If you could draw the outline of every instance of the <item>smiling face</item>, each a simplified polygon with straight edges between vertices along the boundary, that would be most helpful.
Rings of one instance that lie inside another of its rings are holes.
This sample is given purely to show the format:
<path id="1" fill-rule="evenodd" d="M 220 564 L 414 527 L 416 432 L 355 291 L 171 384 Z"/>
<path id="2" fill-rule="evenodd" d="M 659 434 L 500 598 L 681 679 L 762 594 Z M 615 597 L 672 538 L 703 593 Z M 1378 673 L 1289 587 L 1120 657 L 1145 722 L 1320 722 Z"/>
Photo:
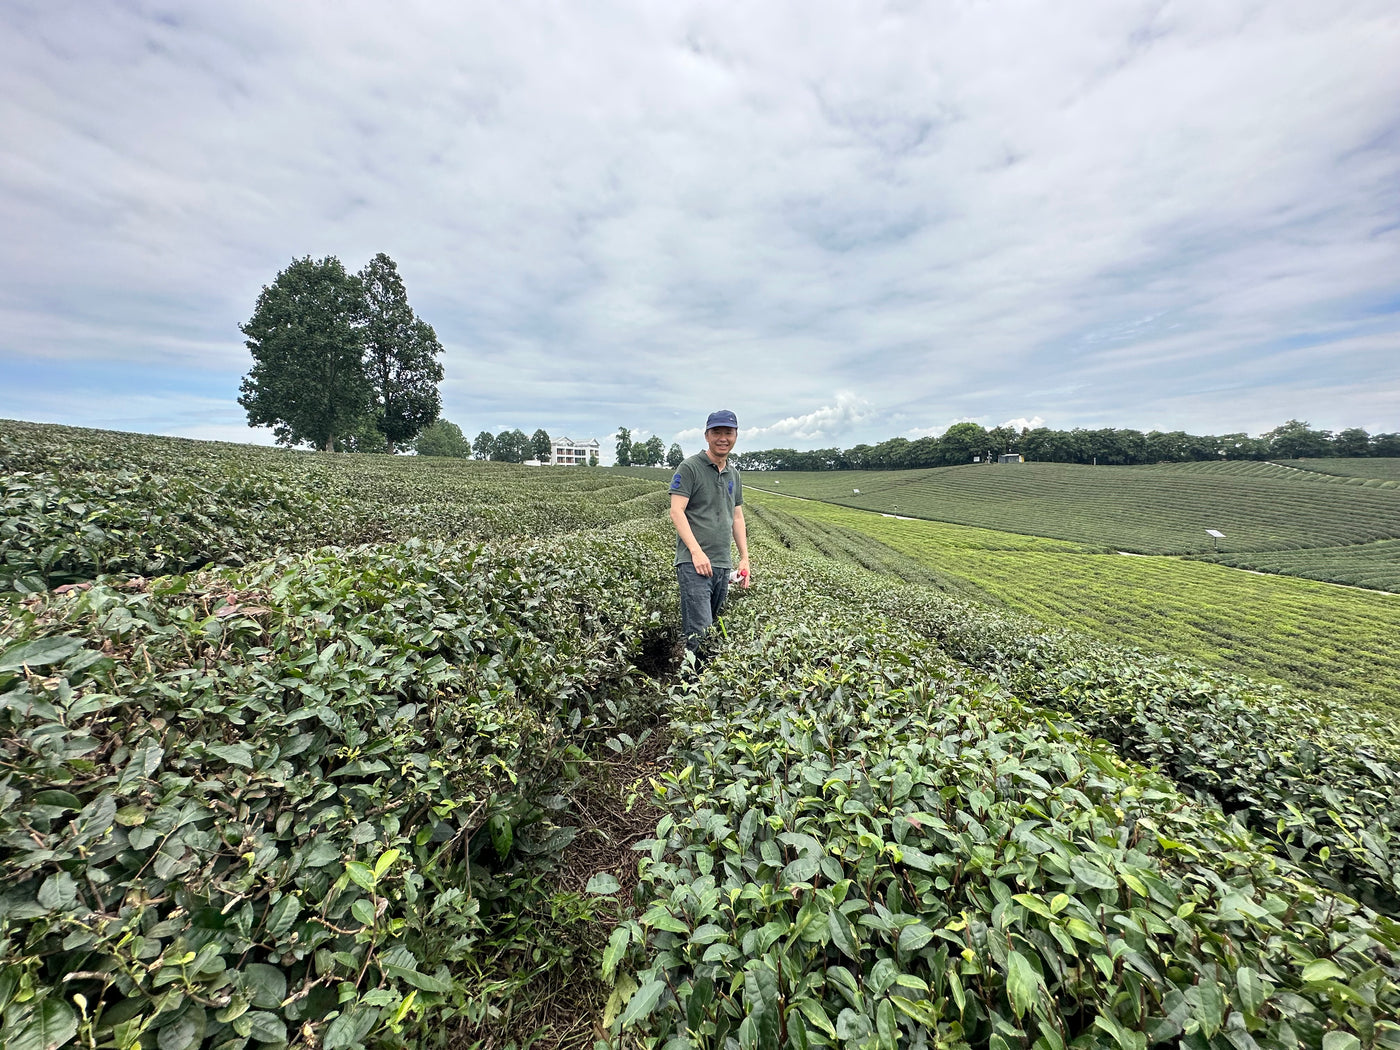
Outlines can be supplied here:
<path id="1" fill-rule="evenodd" d="M 730 453 L 737 439 L 737 429 L 732 427 L 712 427 L 705 432 L 708 451 L 711 459 L 723 462 Z"/>

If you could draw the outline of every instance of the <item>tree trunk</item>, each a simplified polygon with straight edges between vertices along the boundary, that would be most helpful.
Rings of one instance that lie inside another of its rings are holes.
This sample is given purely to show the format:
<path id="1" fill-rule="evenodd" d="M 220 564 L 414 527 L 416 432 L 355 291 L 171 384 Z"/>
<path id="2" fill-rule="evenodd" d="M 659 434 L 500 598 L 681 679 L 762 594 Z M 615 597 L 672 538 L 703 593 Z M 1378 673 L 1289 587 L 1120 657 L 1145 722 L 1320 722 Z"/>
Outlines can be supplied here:
<path id="1" fill-rule="evenodd" d="M 392 439 L 386 438 L 387 454 L 395 456 L 396 452 L 394 441 Z"/>
<path id="2" fill-rule="evenodd" d="M 324 451 L 331 452 L 335 452 L 334 435 L 330 434 L 328 436 Z"/>

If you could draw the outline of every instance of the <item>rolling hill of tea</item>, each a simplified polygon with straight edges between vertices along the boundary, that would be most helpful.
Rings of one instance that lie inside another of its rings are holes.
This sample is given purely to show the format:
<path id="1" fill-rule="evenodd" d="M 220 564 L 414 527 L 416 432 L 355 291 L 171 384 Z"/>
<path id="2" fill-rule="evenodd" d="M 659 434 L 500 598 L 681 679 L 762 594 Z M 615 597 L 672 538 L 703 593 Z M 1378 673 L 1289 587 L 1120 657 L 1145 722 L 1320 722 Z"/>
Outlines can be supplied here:
<path id="1" fill-rule="evenodd" d="M 1067 542 L 919 519 L 905 519 L 813 501 L 782 499 L 756 490 L 747 500 L 754 525 L 788 548 L 875 564 L 860 554 L 862 543 L 895 550 L 938 579 L 943 590 L 983 597 L 1042 621 L 1091 635 L 1105 642 L 1190 660 L 1350 700 L 1400 706 L 1400 596 L 1226 568 L 1268 566 L 1275 572 L 1363 580 L 1374 586 L 1395 587 L 1400 540 L 1338 548 L 1334 562 L 1320 561 L 1324 551 L 1290 551 L 1218 557 L 1224 565 L 1162 556 L 1130 556 Z M 1377 575 L 1366 576 L 1368 563 Z"/>
<path id="2" fill-rule="evenodd" d="M 1400 458 L 1325 458 L 1278 461 L 1280 465 L 1350 479 L 1358 479 L 1372 487 L 1400 487 Z"/>
<path id="3" fill-rule="evenodd" d="M 281 452 L 0 423 L 0 555 L 7 592 L 0 609 L 0 1040 L 8 1048 L 507 1047 L 1071 1047 L 1400 1047 L 1400 755 L 1393 712 L 1115 647 L 988 604 L 939 569 L 834 523 L 811 530 L 821 543 L 786 545 L 778 517 L 755 527 L 755 589 L 737 592 L 708 663 L 680 661 L 664 487 L 614 472 Z M 1075 553 L 1026 540 L 1026 558 Z"/>
<path id="4" fill-rule="evenodd" d="M 869 510 L 1065 540 L 1100 548 L 1144 554 L 1211 554 L 1213 542 L 1206 528 L 1225 533 L 1220 550 L 1229 553 L 1337 547 L 1400 538 L 1400 489 L 1267 462 L 1110 467 L 1038 463 L 873 472 L 751 472 L 745 476 L 746 487 Z M 1386 460 L 1357 460 L 1362 464 L 1387 464 Z"/>
<path id="5" fill-rule="evenodd" d="M 1281 551 L 1268 551 L 1213 554 L 1208 560 L 1254 572 L 1280 574 L 1368 589 L 1400 592 L 1400 540 L 1379 540 L 1374 542 Z"/>

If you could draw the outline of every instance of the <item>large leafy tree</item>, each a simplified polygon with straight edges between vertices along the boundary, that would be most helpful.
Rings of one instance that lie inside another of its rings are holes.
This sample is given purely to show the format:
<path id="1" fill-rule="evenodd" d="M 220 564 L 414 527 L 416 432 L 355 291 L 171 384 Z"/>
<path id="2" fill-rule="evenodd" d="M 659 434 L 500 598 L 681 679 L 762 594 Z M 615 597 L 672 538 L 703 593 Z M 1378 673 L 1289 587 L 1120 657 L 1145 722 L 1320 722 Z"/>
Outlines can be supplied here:
<path id="1" fill-rule="evenodd" d="M 417 317 L 408 302 L 405 289 L 393 260 L 381 251 L 360 272 L 365 298 L 364 368 L 373 390 L 375 425 L 386 438 L 389 453 L 395 452 L 395 446 L 411 440 L 436 419 L 441 407 L 438 386 L 444 375 L 438 356 L 443 351 L 432 327 Z"/>
<path id="2" fill-rule="evenodd" d="M 1325 456 L 1329 454 L 1332 435 L 1327 431 L 1312 430 L 1308 422 L 1291 419 L 1276 428 L 1261 435 L 1262 439 L 1268 442 L 1269 455 L 1280 458 L 1296 458 Z"/>
<path id="3" fill-rule="evenodd" d="M 423 430 L 414 441 L 415 449 L 420 456 L 431 456 L 467 459 L 472 455 L 472 448 L 457 425 L 445 419 L 438 419 Z"/>
<path id="4" fill-rule="evenodd" d="M 666 451 L 666 447 L 659 436 L 653 435 L 641 446 L 646 466 L 658 466 L 663 463 Z"/>
<path id="5" fill-rule="evenodd" d="M 632 442 L 629 428 L 623 427 L 617 431 L 617 439 L 615 453 L 615 466 L 630 466 L 632 461 Z"/>
<path id="6" fill-rule="evenodd" d="M 389 449 L 385 437 L 376 426 L 374 416 L 368 413 L 360 418 L 352 429 L 338 444 L 342 451 L 354 453 L 387 453 Z"/>
<path id="7" fill-rule="evenodd" d="M 970 463 L 975 455 L 984 455 L 990 447 L 988 433 L 981 425 L 971 422 L 962 422 L 951 425 L 939 439 L 938 448 L 941 462 L 946 465 L 954 465 Z"/>
<path id="8" fill-rule="evenodd" d="M 1334 439 L 1334 453 L 1339 456 L 1346 457 L 1363 457 L 1370 454 L 1370 436 L 1366 430 L 1359 428 L 1348 428 L 1339 432 Z"/>
<path id="9" fill-rule="evenodd" d="M 530 439 L 530 450 L 531 458 L 535 459 L 542 463 L 548 463 L 551 459 L 553 444 L 549 434 L 541 427 L 535 431 Z"/>
<path id="10" fill-rule="evenodd" d="M 495 438 L 488 430 L 482 430 L 477 436 L 472 445 L 474 452 L 474 458 L 478 460 L 489 460 L 494 458 L 495 444 Z"/>
<path id="11" fill-rule="evenodd" d="M 1019 436 L 1016 430 L 1008 426 L 1002 425 L 988 430 L 989 450 L 998 455 L 1004 455 L 1013 451 L 1016 447 Z"/>
<path id="12" fill-rule="evenodd" d="M 249 426 L 271 426 L 277 443 L 292 446 L 307 444 L 334 452 L 336 440 L 354 432 L 368 410 L 372 395 L 362 362 L 363 344 L 361 328 L 364 306 L 361 283 L 333 256 L 315 262 L 308 256 L 294 261 L 260 292 L 252 318 L 240 327 L 255 363 L 242 381 L 239 402 L 247 411 Z"/>
<path id="13" fill-rule="evenodd" d="M 1400 433 L 1381 433 L 1370 437 L 1370 451 L 1372 455 L 1383 457 L 1400 456 Z"/>
<path id="14" fill-rule="evenodd" d="M 522 463 L 529 453 L 529 438 L 518 428 L 508 430 L 503 430 L 495 437 L 492 455 L 493 460 L 511 463 Z"/>
<path id="15" fill-rule="evenodd" d="M 679 467 L 684 460 L 684 454 L 679 444 L 674 442 L 668 451 L 667 458 L 667 463 L 671 468 Z"/>

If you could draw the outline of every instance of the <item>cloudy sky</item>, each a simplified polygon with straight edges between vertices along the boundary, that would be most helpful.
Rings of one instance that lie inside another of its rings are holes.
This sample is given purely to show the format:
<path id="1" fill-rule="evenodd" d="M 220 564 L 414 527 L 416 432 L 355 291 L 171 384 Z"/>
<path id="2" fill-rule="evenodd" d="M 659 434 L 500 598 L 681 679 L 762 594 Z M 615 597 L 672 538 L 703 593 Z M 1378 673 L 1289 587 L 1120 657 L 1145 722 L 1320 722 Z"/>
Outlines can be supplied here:
<path id="1" fill-rule="evenodd" d="M 381 250 L 397 260 L 413 305 L 445 344 L 444 415 L 469 433 L 512 427 L 605 440 L 619 424 L 695 447 L 706 411 L 723 405 L 739 413 L 742 445 L 812 447 L 935 433 L 960 420 L 1258 433 L 1294 416 L 1328 428 L 1400 429 L 1400 10 L 1392 0 L 847 3 L 299 3 L 4 0 L 0 27 L 0 417 L 267 443 L 234 400 L 251 361 L 238 330 L 263 286 L 295 257 L 336 255 L 352 270 Z"/>

